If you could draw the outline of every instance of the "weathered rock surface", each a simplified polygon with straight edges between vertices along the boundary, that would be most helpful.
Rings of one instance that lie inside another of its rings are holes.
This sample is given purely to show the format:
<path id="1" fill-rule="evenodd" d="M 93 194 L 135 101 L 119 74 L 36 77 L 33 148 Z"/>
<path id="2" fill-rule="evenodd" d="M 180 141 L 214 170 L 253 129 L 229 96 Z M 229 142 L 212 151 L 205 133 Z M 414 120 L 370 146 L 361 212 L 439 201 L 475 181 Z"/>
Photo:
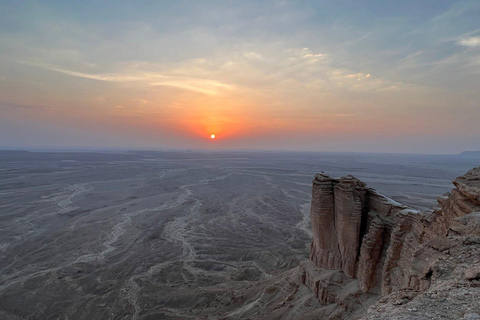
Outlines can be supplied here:
<path id="1" fill-rule="evenodd" d="M 342 265 L 342 261 L 339 250 L 338 243 L 338 238 L 335 223 L 334 193 L 333 188 L 337 181 L 326 175 L 317 174 L 313 182 L 312 190 L 311 217 L 312 225 L 322 226 L 323 230 L 320 228 L 312 228 L 313 238 L 310 254 L 310 259 L 316 266 L 332 269 L 340 269 Z"/>
<path id="2" fill-rule="evenodd" d="M 459 318 L 480 312 L 480 304 L 474 296 L 480 296 L 480 177 L 480 168 L 475 168 L 452 182 L 456 186 L 450 193 L 438 198 L 438 207 L 426 213 L 410 209 L 380 194 L 352 176 L 336 179 L 324 174 L 318 174 L 313 181 L 311 215 L 313 239 L 309 261 L 300 265 L 301 280 L 314 294 L 323 305 L 332 305 L 332 311 L 327 318 L 359 318 L 370 308 L 364 319 L 431 319 L 431 315 L 438 315 L 439 319 Z M 437 303 L 444 303 L 436 309 L 428 306 L 433 306 Z"/>
<path id="3" fill-rule="evenodd" d="M 465 273 L 465 278 L 468 280 L 480 280 L 480 265 L 477 265 L 466 270 Z"/>

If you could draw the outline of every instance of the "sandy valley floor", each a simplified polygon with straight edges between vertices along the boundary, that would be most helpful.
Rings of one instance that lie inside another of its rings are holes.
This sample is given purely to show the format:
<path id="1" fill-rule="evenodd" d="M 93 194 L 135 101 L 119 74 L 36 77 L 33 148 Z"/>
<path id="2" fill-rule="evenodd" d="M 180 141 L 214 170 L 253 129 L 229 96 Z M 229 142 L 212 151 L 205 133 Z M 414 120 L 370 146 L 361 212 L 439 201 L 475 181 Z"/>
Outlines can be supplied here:
<path id="1" fill-rule="evenodd" d="M 396 201 L 422 209 L 435 205 L 435 197 L 451 190 L 451 179 L 478 165 L 478 159 L 454 156 L 426 156 L 317 153 L 149 152 L 123 153 L 38 153 L 1 151 L 0 156 L 0 317 L 11 319 L 177 319 L 205 316 L 239 318 L 260 299 L 267 299 L 256 286 L 267 284 L 279 274 L 295 267 L 307 257 L 310 244 L 309 211 L 311 181 L 315 172 L 324 171 L 333 176 L 353 174 Z M 309 300 L 305 291 L 304 308 L 314 308 L 316 302 Z"/>

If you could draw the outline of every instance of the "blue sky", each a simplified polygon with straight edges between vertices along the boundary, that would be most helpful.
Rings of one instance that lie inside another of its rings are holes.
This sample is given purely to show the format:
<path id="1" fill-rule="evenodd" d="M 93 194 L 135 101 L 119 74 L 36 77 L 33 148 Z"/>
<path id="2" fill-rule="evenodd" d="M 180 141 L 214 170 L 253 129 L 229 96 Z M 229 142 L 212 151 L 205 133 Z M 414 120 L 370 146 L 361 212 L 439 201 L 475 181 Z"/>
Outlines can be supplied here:
<path id="1" fill-rule="evenodd" d="M 169 148 L 282 149 L 291 150 L 454 153 L 469 149 L 479 149 L 480 120 L 480 1 L 107 1 L 4 1 L 0 6 L 0 146 L 7 148 L 143 148 L 156 149 Z M 214 132 L 219 138 L 213 143 L 207 138 Z"/>

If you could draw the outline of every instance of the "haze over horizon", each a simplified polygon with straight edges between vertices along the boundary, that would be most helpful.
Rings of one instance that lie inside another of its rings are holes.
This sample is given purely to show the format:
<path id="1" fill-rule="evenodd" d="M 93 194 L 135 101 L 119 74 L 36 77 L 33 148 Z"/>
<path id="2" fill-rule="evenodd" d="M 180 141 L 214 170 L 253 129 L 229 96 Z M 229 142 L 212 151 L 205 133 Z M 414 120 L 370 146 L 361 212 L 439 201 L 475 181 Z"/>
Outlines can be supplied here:
<path id="1" fill-rule="evenodd" d="M 346 1 L 341 3 L 326 1 L 212 1 L 140 2 L 126 1 L 108 2 L 86 1 L 5 1 L 0 6 L 0 149 L 160 149 L 183 148 L 220 150 L 257 149 L 312 151 L 425 153 L 451 154 L 480 149 L 480 89 L 480 1 L 426 1 Z"/>

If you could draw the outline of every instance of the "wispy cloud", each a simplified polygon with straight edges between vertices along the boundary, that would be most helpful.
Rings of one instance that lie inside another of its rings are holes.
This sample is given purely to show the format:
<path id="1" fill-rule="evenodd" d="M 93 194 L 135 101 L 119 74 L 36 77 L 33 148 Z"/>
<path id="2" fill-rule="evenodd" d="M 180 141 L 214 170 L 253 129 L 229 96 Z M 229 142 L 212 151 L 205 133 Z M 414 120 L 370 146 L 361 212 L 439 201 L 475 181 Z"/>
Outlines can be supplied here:
<path id="1" fill-rule="evenodd" d="M 225 91 L 231 91 L 235 89 L 235 86 L 215 80 L 198 78 L 165 75 L 157 73 L 145 72 L 140 71 L 136 72 L 104 73 L 105 74 L 93 74 L 74 71 L 44 64 L 34 63 L 24 63 L 45 69 L 77 77 L 94 80 L 108 82 L 141 82 L 151 86 L 169 86 L 209 95 L 218 95 Z"/>
<path id="2" fill-rule="evenodd" d="M 19 104 L 15 103 L 5 102 L 0 102 L 0 108 L 3 107 L 5 107 L 15 109 L 31 109 L 35 108 L 34 106 L 30 105 Z"/>
<path id="3" fill-rule="evenodd" d="M 476 36 L 478 37 L 472 37 L 461 39 L 458 43 L 463 46 L 468 47 L 472 47 L 470 48 L 476 47 L 480 47 L 480 36 Z"/>
<path id="4" fill-rule="evenodd" d="M 303 58 L 305 58 L 314 61 L 318 61 L 321 59 L 325 58 L 327 56 L 324 54 L 318 53 L 316 54 L 312 52 L 309 48 L 303 48 L 302 50 L 303 54 Z"/>
<path id="5" fill-rule="evenodd" d="M 249 59 L 261 60 L 265 60 L 265 57 L 264 57 L 260 54 L 256 52 L 251 51 L 249 52 L 244 53 L 244 56 Z"/>

